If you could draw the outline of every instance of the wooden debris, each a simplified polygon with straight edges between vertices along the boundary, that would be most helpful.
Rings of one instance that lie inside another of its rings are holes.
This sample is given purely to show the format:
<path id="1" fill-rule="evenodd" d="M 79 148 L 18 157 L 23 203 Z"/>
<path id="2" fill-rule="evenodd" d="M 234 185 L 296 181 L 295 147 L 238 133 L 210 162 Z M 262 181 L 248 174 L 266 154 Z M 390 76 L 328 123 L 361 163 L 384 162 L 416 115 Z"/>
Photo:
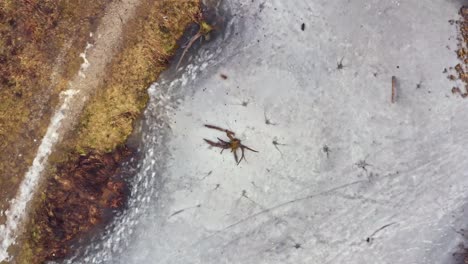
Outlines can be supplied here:
<path id="1" fill-rule="evenodd" d="M 395 76 L 392 76 L 392 82 L 391 99 L 391 103 L 395 103 L 397 98 L 397 80 Z"/>

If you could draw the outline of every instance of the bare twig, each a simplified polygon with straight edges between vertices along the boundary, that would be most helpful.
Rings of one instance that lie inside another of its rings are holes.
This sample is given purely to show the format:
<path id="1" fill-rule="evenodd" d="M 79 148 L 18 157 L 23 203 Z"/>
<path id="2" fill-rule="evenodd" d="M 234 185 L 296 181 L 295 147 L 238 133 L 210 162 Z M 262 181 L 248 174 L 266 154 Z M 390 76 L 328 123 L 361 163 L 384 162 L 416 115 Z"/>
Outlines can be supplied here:
<path id="1" fill-rule="evenodd" d="M 283 144 L 279 143 L 275 138 L 272 142 L 272 143 L 277 150 L 278 150 L 282 157 L 283 155 L 283 154 L 281 150 L 280 150 L 278 146 L 284 146 L 287 144 Z"/>
<path id="2" fill-rule="evenodd" d="M 345 66 L 343 64 L 344 57 L 340 58 L 342 59 L 337 63 L 337 70 L 342 70 Z"/>
<path id="3" fill-rule="evenodd" d="M 395 224 L 396 224 L 396 222 L 392 222 L 392 223 L 387 224 L 381 227 L 375 231 L 368 237 L 367 237 L 366 241 L 369 243 L 371 242 L 376 234 L 386 228 Z"/>
<path id="4" fill-rule="evenodd" d="M 201 14 L 196 21 L 196 22 L 199 26 L 199 31 L 191 38 L 189 42 L 185 47 L 181 56 L 177 64 L 176 68 L 177 70 L 180 65 L 180 64 L 186 53 L 195 42 L 196 41 L 201 38 L 201 37 L 206 36 L 213 30 L 213 27 L 203 20 L 203 18 Z"/>
<path id="5" fill-rule="evenodd" d="M 395 76 L 392 76 L 392 82 L 391 99 L 391 103 L 395 103 L 396 102 L 397 94 L 397 80 Z"/>
<path id="6" fill-rule="evenodd" d="M 182 60 L 184 57 L 186 53 L 190 48 L 196 40 L 203 36 L 201 32 L 199 32 L 193 36 L 185 47 L 179 60 L 177 64 L 176 69 L 178 69 Z"/>
<path id="7" fill-rule="evenodd" d="M 199 208 L 201 207 L 201 204 L 197 204 L 197 205 L 190 207 L 189 207 L 182 209 L 178 210 L 170 215 L 169 218 L 170 218 L 183 212 L 190 209 Z"/>

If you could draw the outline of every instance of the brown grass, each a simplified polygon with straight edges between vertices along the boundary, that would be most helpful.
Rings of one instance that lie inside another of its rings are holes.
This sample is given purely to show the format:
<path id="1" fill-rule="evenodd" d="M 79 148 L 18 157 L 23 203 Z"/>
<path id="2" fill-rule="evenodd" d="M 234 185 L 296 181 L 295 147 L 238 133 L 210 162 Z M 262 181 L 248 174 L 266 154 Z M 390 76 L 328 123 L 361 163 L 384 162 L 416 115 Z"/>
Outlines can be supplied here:
<path id="1" fill-rule="evenodd" d="M 78 55 L 84 48 L 89 33 L 98 19 L 102 16 L 104 8 L 111 0 L 79 0 L 75 1 L 61 0 L 2 0 L 0 6 L 0 154 L 0 210 L 5 209 L 6 201 L 12 198 L 26 170 L 32 162 L 37 148 L 46 130 L 52 112 L 58 100 L 58 93 L 66 88 L 67 80 L 74 76 L 82 62 Z"/>
<path id="2" fill-rule="evenodd" d="M 50 159 L 51 163 L 43 189 L 44 191 L 34 200 L 33 211 L 27 223 L 27 228 L 21 244 L 22 252 L 18 258 L 20 263 L 42 263 L 43 261 L 66 256 L 69 251 L 69 246 L 103 220 L 100 216 L 113 200 L 106 198 L 109 193 L 109 182 L 115 182 L 112 178 L 118 169 L 117 162 L 112 159 L 124 149 L 126 140 L 132 132 L 134 123 L 148 102 L 147 88 L 167 66 L 169 59 L 177 48 L 176 42 L 182 35 L 186 27 L 200 14 L 199 0 L 187 1 L 157 0 L 143 0 L 134 19 L 125 26 L 123 43 L 118 54 L 109 65 L 105 80 L 86 106 L 75 129 L 69 132 Z M 117 207 L 123 205 L 118 202 Z M 72 208 L 77 208 L 76 213 Z"/>
<path id="3" fill-rule="evenodd" d="M 69 162 L 58 168 L 54 176 L 47 181 L 35 206 L 36 210 L 30 217 L 28 225 L 28 232 L 23 241 L 20 254 L 16 257 L 17 263 L 41 263 L 45 260 L 61 259 L 71 253 L 70 247 L 75 238 L 92 230 L 97 224 L 106 222 L 105 214 L 109 214 L 111 210 L 121 207 L 125 202 L 126 197 L 125 192 L 126 187 L 124 182 L 119 176 L 119 164 L 131 155 L 131 151 L 126 148 L 118 148 L 114 152 L 105 154 L 91 153 L 80 157 L 73 163 Z"/>
<path id="4" fill-rule="evenodd" d="M 133 123 L 146 105 L 148 98 L 146 89 L 166 67 L 169 59 L 177 48 L 176 42 L 182 35 L 186 26 L 194 20 L 194 16 L 199 12 L 198 2 L 194 1 L 181 1 L 161 0 L 159 1 L 145 1 L 137 12 L 138 19 L 131 22 L 125 29 L 124 47 L 121 53 L 115 58 L 109 71 L 108 77 L 99 91 L 85 109 L 76 138 L 76 150 L 81 153 L 86 153 L 90 150 L 105 152 L 112 151 L 117 146 L 123 144 L 132 131 Z"/>

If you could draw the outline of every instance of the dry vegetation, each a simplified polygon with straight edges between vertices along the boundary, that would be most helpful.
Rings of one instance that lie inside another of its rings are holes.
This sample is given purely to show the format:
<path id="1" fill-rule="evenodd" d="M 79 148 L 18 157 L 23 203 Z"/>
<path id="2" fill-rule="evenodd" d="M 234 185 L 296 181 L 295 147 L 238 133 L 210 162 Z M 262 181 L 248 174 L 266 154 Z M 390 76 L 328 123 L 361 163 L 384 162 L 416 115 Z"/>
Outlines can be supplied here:
<path id="1" fill-rule="evenodd" d="M 61 90 L 65 89 L 69 79 L 76 74 L 82 61 L 79 54 L 84 48 L 89 33 L 102 15 L 105 7 L 111 0 L 78 0 L 74 1 L 60 0 L 1 0 L 0 5 L 0 182 L 0 210 L 5 209 L 5 202 L 13 196 L 26 170 L 32 162 L 37 148 L 46 130 L 54 106 L 58 101 L 58 95 Z"/>
<path id="2" fill-rule="evenodd" d="M 77 236 L 85 234 L 103 222 L 103 215 L 112 213 L 112 210 L 122 207 L 126 199 L 126 185 L 119 172 L 120 164 L 130 156 L 131 152 L 126 148 L 119 148 L 112 153 L 102 154 L 93 152 L 79 157 L 76 162 L 61 164 L 52 178 L 48 179 L 41 195 L 35 205 L 36 209 L 28 224 L 28 230 L 21 243 L 21 253 L 16 257 L 17 263 L 41 263 L 45 260 L 58 259 L 65 257 L 70 253 L 70 247 Z"/>
<path id="3" fill-rule="evenodd" d="M 452 88 L 452 94 L 459 94 L 463 98 L 468 97 L 468 34 L 468 6 L 464 6 L 460 9 L 459 13 L 461 17 L 460 21 L 456 21 L 460 36 L 458 38 L 459 43 L 456 51 L 458 58 L 461 61 L 454 67 L 449 67 L 450 71 L 448 74 L 448 78 L 451 80 L 459 80 L 463 83 L 464 87 L 462 88 L 456 86 Z M 452 24 L 455 21 L 451 21 Z M 445 70 L 444 73 L 448 73 Z"/>
<path id="4" fill-rule="evenodd" d="M 162 0 L 160 1 L 148 1 L 137 11 L 139 19 L 131 22 L 126 29 L 123 51 L 115 59 L 103 86 L 86 108 L 79 128 L 79 132 L 76 138 L 76 150 L 81 153 L 87 153 L 90 149 L 105 152 L 112 151 L 118 145 L 123 144 L 132 131 L 133 122 L 139 115 L 142 110 L 146 105 L 148 98 L 146 90 L 150 84 L 156 80 L 159 74 L 167 67 L 168 61 L 177 48 L 176 42 L 182 35 L 187 25 L 197 19 L 199 10 L 197 1 L 174 1 Z"/>
<path id="5" fill-rule="evenodd" d="M 148 100 L 147 88 L 167 66 L 169 59 L 177 48 L 177 41 L 189 24 L 200 19 L 200 9 L 198 0 L 186 1 L 158 0 L 160 1 L 143 0 L 134 18 L 124 27 L 124 38 L 120 50 L 108 67 L 104 80 L 85 108 L 75 129 L 69 132 L 50 159 L 51 163 L 41 192 L 34 201 L 33 210 L 26 225 L 27 229 L 21 243 L 21 253 L 18 257 L 18 263 L 41 263 L 47 260 L 61 258 L 70 253 L 70 245 L 97 225 L 104 223 L 108 220 L 105 216 L 109 210 L 121 208 L 124 203 L 125 181 L 119 180 L 118 165 L 132 153 L 124 145 L 132 131 L 135 120 L 139 117 Z"/>

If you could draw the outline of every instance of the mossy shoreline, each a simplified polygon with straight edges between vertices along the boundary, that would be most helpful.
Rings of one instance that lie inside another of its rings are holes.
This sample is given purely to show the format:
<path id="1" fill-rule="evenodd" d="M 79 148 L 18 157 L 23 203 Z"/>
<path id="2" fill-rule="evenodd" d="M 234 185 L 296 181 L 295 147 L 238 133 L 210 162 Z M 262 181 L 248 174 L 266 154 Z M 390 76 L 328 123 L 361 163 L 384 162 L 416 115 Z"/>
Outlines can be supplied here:
<path id="1" fill-rule="evenodd" d="M 126 141 L 132 132 L 135 122 L 139 117 L 148 100 L 147 89 L 168 65 L 168 61 L 177 49 L 177 41 L 190 24 L 200 22 L 201 12 L 199 0 L 174 1 L 170 0 L 141 0 L 132 19 L 124 25 L 122 40 L 117 53 L 106 67 L 104 77 L 86 105 L 73 128 L 69 130 L 49 158 L 49 164 L 38 192 L 30 206 L 30 213 L 25 223 L 23 235 L 18 239 L 19 243 L 10 250 L 15 257 L 13 263 L 42 263 L 48 260 L 64 258 L 71 253 L 70 247 L 78 239 L 98 225 L 108 220 L 105 216 L 110 212 L 115 212 L 124 206 L 127 186 L 124 179 L 119 178 L 119 165 L 133 155 L 133 151 L 126 147 Z M 80 41 L 70 43 L 62 40 L 48 60 L 38 59 L 51 67 L 44 67 L 43 79 L 47 79 L 40 91 L 34 91 L 26 97 L 28 99 L 24 106 L 2 105 L 5 111 L 28 111 L 27 105 L 37 101 L 34 94 L 47 93 L 51 96 L 46 105 L 56 105 L 58 93 L 66 88 L 68 81 L 76 75 L 82 62 L 78 55 L 83 50 L 88 38 L 89 32 L 99 24 L 99 19 L 105 12 L 106 8 L 112 1 L 90 1 L 90 8 L 75 14 L 76 22 L 93 13 L 93 18 L 89 22 L 74 38 Z M 21 129 L 9 124 L 7 119 L 0 116 L 0 124 L 5 123 L 0 129 L 0 137 L 8 134 L 12 135 L 3 149 L 15 149 L 21 135 Z M 26 130 L 33 133 L 35 147 L 44 134 L 53 107 L 42 107 L 47 110 L 42 119 Z M 0 159 L 0 185 L 11 178 L 10 167 Z M 19 180 L 31 163 L 35 151 L 30 151 L 27 161 L 16 161 L 23 170 L 17 172 Z M 49 5 L 49 1 L 41 1 L 23 0 L 23 4 L 36 3 L 37 7 L 29 12 L 41 12 L 43 3 Z M 51 78 L 58 58 L 61 60 L 58 77 Z M 16 85 L 22 89 L 33 81 L 26 78 L 25 83 Z M 61 16 L 57 15 L 52 24 L 61 24 Z M 14 192 L 2 198 L 1 202 L 13 198 Z M 25 113 L 24 123 L 28 123 L 32 115 Z M 15 91 L 10 91 L 9 100 L 17 96 Z M 87 0 L 79 0 L 78 6 L 86 4 Z M 32 43 L 49 48 L 47 43 Z M 60 0 L 51 2 L 61 4 Z M 0 21 L 8 23 L 8 19 Z"/>

